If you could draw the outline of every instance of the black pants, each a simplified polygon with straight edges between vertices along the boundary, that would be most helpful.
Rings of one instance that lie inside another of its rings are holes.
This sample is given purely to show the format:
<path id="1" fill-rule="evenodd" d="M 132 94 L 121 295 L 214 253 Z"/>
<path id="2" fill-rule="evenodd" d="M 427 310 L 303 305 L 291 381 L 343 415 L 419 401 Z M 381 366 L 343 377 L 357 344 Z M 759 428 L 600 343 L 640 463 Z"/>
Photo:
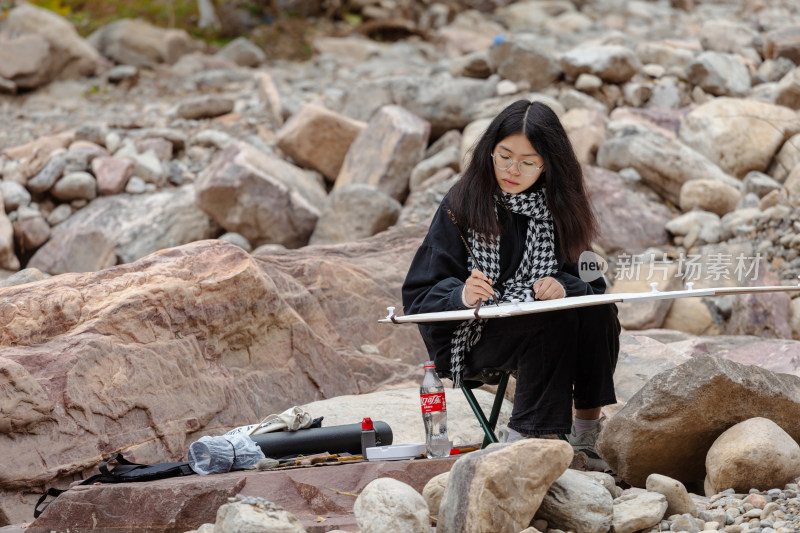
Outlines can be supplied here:
<path id="1" fill-rule="evenodd" d="M 507 318 L 487 320 L 480 339 L 466 358 L 465 377 L 477 375 L 484 367 L 517 371 L 517 381 L 512 414 L 509 427 L 523 434 L 534 435 L 570 433 L 572 423 L 572 404 L 577 409 L 590 409 L 616 403 L 613 376 L 618 357 L 620 328 L 616 305 L 608 304 Z"/>

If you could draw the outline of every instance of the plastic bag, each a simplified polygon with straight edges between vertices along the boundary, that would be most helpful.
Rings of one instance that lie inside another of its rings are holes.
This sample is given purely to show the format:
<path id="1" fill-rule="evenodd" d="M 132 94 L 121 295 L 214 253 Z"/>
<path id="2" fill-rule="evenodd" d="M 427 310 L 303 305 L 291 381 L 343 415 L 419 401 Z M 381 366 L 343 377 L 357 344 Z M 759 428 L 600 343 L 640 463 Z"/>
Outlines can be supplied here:
<path id="1" fill-rule="evenodd" d="M 311 415 L 299 407 L 295 406 L 279 414 L 270 414 L 257 424 L 253 424 L 246 426 L 241 426 L 227 432 L 226 435 L 232 435 L 240 433 L 244 433 L 248 435 L 254 435 L 283 430 L 291 431 L 295 431 L 309 427 L 313 421 Z"/>
<path id="2" fill-rule="evenodd" d="M 188 453 L 188 464 L 195 473 L 203 475 L 228 472 L 232 470 L 249 468 L 255 466 L 258 461 L 265 458 L 263 451 L 250 437 L 244 434 L 235 434 L 215 437 L 205 436 L 190 445 Z"/>

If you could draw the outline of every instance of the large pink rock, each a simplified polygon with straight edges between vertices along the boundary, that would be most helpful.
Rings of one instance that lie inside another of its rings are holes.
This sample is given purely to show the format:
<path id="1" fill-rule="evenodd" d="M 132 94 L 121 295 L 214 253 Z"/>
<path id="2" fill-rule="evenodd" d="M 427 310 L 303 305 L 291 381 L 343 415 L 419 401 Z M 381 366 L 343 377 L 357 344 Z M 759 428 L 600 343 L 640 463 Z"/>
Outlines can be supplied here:
<path id="1" fill-rule="evenodd" d="M 234 495 L 261 497 L 279 505 L 297 517 L 309 533 L 320 533 L 336 529 L 357 530 L 353 510 L 355 498 L 349 494 L 359 494 L 371 480 L 386 477 L 400 480 L 420 492 L 431 478 L 450 469 L 458 456 L 433 460 L 393 461 L 348 463 L 264 472 L 237 472 L 204 476 L 199 475 L 148 482 L 76 487 L 63 494 L 35 521 L 25 530 L 31 533 L 46 533 L 57 530 L 112 532 L 120 530 L 158 532 L 182 532 L 194 529 L 205 523 L 215 523 L 218 508 Z M 87 502 L 91 502 L 92 512 L 86 513 Z"/>
<path id="2" fill-rule="evenodd" d="M 269 414 L 319 399 L 364 392 L 392 383 L 391 365 L 401 381 L 408 378 L 409 366 L 394 358 L 418 364 L 426 356 L 416 328 L 377 324 L 387 305 L 398 303 L 400 282 L 422 236 L 397 231 L 350 246 L 329 247 L 254 258 L 236 246 L 220 241 L 202 241 L 154 253 L 138 261 L 87 274 L 64 274 L 34 283 L 0 289 L 0 370 L 1 456 L 15 458 L 0 471 L 0 520 L 8 524 L 29 520 L 35 495 L 46 487 L 85 477 L 98 463 L 119 450 L 144 463 L 182 460 L 190 443 L 205 434 L 218 434 Z M 372 356 L 380 373 L 373 375 L 357 348 L 364 344 L 378 345 L 382 356 Z"/>
<path id="3" fill-rule="evenodd" d="M 618 173 L 598 167 L 585 167 L 584 175 L 587 189 L 595 207 L 595 212 L 598 220 L 600 232 L 596 242 L 607 252 L 623 250 L 633 253 L 640 252 L 651 246 L 657 246 L 667 244 L 668 235 L 664 227 L 672 218 L 672 213 L 663 203 L 647 196 L 643 193 L 637 193 L 627 188 Z"/>
<path id="4" fill-rule="evenodd" d="M 349 147 L 358 135 L 366 126 L 365 122 L 355 120 L 327 109 L 317 104 L 312 103 L 305 106 L 281 127 L 277 134 L 279 147 L 299 164 L 319 170 L 331 183 L 336 180 Z"/>
<path id="5" fill-rule="evenodd" d="M 416 326 L 395 326 L 379 323 L 378 319 L 387 315 L 386 307 L 392 305 L 401 308 L 400 289 L 414 254 L 425 235 L 426 227 L 417 225 L 398 230 L 390 230 L 374 237 L 343 245 L 316 246 L 287 251 L 255 254 L 254 258 L 268 269 L 282 296 L 307 322 L 315 324 L 315 332 L 321 335 L 323 325 L 332 327 L 331 333 L 346 338 L 351 345 L 371 344 L 377 346 L 383 356 L 409 363 L 418 363 L 429 358 Z"/>

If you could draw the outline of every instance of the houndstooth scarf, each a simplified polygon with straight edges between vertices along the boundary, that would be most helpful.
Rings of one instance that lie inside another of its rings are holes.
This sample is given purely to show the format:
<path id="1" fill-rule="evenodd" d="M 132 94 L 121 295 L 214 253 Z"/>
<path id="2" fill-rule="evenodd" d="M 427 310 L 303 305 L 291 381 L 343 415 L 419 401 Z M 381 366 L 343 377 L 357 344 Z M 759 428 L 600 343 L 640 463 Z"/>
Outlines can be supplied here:
<path id="1" fill-rule="evenodd" d="M 525 215 L 529 218 L 524 252 L 522 260 L 514 275 L 500 286 L 494 284 L 493 288 L 500 302 L 509 302 L 515 298 L 524 300 L 524 289 L 531 289 L 534 282 L 539 279 L 550 275 L 556 271 L 554 226 L 552 217 L 546 204 L 545 189 L 517 194 L 511 194 L 501 191 L 495 199 L 496 205 L 504 206 L 512 212 Z M 455 330 L 451 339 L 451 371 L 454 387 L 460 387 L 463 379 L 464 363 L 465 356 L 480 339 L 486 319 L 463 321 Z M 500 239 L 481 235 L 469 229 L 468 240 L 475 259 L 481 264 L 475 265 L 472 256 L 468 258 L 469 270 L 476 269 L 482 270 L 487 277 L 495 282 L 500 274 Z"/>

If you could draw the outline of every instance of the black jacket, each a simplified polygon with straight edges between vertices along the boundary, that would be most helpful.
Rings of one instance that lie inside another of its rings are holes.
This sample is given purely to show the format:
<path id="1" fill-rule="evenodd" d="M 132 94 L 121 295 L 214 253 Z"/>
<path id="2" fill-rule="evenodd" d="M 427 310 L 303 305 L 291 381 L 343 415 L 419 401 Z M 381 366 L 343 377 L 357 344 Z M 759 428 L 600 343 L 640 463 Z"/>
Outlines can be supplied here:
<path id="1" fill-rule="evenodd" d="M 466 309 L 461 296 L 465 281 L 470 275 L 467 250 L 459 235 L 459 230 L 447 214 L 448 200 L 447 195 L 435 214 L 426 237 L 413 259 L 402 288 L 404 313 L 409 314 Z M 498 280 L 493 280 L 496 286 L 512 277 L 523 257 L 529 217 L 499 210 L 502 229 L 500 244 L 500 275 Z M 602 277 L 588 284 L 578 277 L 577 264 L 564 262 L 556 239 L 555 255 L 558 262 L 557 271 L 553 276 L 565 287 L 567 297 L 605 293 L 606 285 Z M 459 321 L 418 324 L 421 334 L 432 360 L 449 362 L 450 340 Z M 466 228 L 460 227 L 461 233 L 469 243 Z"/>

